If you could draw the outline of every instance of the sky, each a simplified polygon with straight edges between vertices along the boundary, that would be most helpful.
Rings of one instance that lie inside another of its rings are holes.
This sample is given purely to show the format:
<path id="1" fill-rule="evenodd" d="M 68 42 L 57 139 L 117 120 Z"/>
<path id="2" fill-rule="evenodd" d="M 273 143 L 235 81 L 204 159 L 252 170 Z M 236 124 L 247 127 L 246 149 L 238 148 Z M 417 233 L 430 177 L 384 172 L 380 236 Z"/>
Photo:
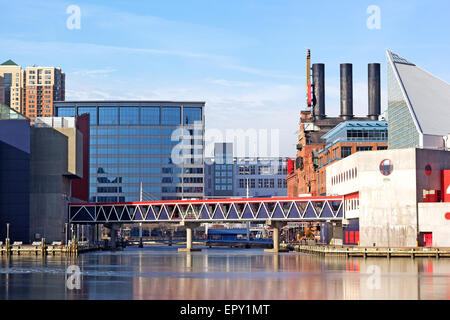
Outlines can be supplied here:
<path id="1" fill-rule="evenodd" d="M 390 49 L 445 81 L 450 83 L 450 18 L 450 1 L 398 0 L 394 1 L 358 0 L 333 1 L 273 0 L 245 0 L 87 1 L 20 1 L 0 0 L 0 62 L 11 59 L 23 67 L 34 65 L 60 67 L 66 74 L 66 100 L 145 100 L 206 101 L 205 120 L 207 132 L 225 136 L 227 132 L 249 131 L 261 133 L 259 143 L 266 143 L 264 132 L 274 141 L 272 155 L 295 157 L 300 111 L 306 109 L 306 50 L 311 49 L 311 63 L 325 63 L 326 114 L 333 117 L 339 115 L 339 63 L 353 63 L 354 113 L 359 116 L 367 116 L 367 63 L 381 62 L 382 78 L 382 111 L 386 110 L 386 49 Z M 70 10 L 74 6 L 79 9 L 79 15 Z"/>

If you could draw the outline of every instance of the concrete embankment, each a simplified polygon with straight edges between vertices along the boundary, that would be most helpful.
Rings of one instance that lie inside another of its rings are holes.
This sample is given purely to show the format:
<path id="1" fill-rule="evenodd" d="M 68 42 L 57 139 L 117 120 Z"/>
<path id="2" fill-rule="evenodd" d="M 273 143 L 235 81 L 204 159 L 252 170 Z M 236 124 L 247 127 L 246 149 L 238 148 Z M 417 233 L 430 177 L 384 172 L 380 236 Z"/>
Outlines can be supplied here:
<path id="1" fill-rule="evenodd" d="M 91 251 L 102 250 L 104 249 L 102 245 L 95 245 L 91 244 L 85 245 L 67 245 L 55 244 L 51 245 L 43 244 L 16 244 L 8 245 L 10 244 L 0 245 L 0 255 L 62 255 L 66 255 L 70 256 L 85 252 Z"/>
<path id="2" fill-rule="evenodd" d="M 395 248 L 373 247 L 363 247 L 341 246 L 313 245 L 314 246 L 304 245 L 294 245 L 293 247 L 294 251 L 320 255 L 330 255 L 352 257 L 383 257 L 387 258 L 396 257 L 409 257 L 413 258 L 422 257 L 450 258 L 450 248 L 414 247 Z"/>

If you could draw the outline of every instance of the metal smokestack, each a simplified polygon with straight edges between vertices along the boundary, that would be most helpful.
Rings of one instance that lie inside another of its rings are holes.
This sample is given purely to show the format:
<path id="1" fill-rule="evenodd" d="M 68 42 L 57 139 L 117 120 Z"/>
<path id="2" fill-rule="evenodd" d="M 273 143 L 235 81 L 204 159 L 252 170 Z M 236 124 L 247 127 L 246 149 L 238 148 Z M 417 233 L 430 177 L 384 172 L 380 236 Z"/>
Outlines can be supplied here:
<path id="1" fill-rule="evenodd" d="M 368 65 L 368 117 L 372 120 L 377 120 L 381 112 L 381 93 L 380 86 L 381 88 L 380 81 L 380 63 L 372 63 Z"/>
<path id="2" fill-rule="evenodd" d="M 353 99 L 352 76 L 352 64 L 345 63 L 340 65 L 340 77 L 341 109 L 341 117 L 345 120 L 349 120 L 353 118 Z"/>
<path id="3" fill-rule="evenodd" d="M 313 87 L 314 91 L 313 98 L 314 111 L 314 115 L 316 119 L 322 119 L 326 117 L 325 110 L 325 84 L 324 86 L 325 78 L 325 65 L 321 63 L 317 64 L 313 64 L 312 67 Z"/>

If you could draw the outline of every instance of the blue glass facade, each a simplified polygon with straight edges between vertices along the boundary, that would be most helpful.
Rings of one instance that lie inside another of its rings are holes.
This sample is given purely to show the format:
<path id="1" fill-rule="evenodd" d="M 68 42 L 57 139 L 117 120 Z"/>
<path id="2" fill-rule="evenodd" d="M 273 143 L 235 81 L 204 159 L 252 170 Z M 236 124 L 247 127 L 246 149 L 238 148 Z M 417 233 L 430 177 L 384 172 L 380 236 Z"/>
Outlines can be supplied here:
<path id="1" fill-rule="evenodd" d="M 90 201 L 101 202 L 113 202 L 138 201 L 140 197 L 140 184 L 142 181 L 142 200 L 174 200 L 186 198 L 202 198 L 204 194 L 203 185 L 204 115 L 204 102 L 128 102 L 124 101 L 74 102 L 55 102 L 55 115 L 73 116 L 89 112 L 91 117 L 90 166 Z"/>

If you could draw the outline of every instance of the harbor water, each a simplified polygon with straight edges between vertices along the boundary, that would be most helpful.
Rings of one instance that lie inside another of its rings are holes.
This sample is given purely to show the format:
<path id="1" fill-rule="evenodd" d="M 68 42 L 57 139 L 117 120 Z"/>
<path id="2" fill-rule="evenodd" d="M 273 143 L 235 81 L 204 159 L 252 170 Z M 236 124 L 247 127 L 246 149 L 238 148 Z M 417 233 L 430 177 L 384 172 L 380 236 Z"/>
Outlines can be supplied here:
<path id="1" fill-rule="evenodd" d="M 0 256 L 0 299 L 107 299 L 150 299 L 224 300 L 235 299 L 291 300 L 322 299 L 425 299 L 450 299 L 450 259 L 446 258 L 360 258 L 326 257 L 294 252 L 276 254 L 266 253 L 262 249 L 204 248 L 199 252 L 179 253 L 176 246 L 157 246 L 138 249 L 131 247 L 121 251 L 112 252 L 104 251 L 86 253 L 73 258 L 56 256 Z"/>

